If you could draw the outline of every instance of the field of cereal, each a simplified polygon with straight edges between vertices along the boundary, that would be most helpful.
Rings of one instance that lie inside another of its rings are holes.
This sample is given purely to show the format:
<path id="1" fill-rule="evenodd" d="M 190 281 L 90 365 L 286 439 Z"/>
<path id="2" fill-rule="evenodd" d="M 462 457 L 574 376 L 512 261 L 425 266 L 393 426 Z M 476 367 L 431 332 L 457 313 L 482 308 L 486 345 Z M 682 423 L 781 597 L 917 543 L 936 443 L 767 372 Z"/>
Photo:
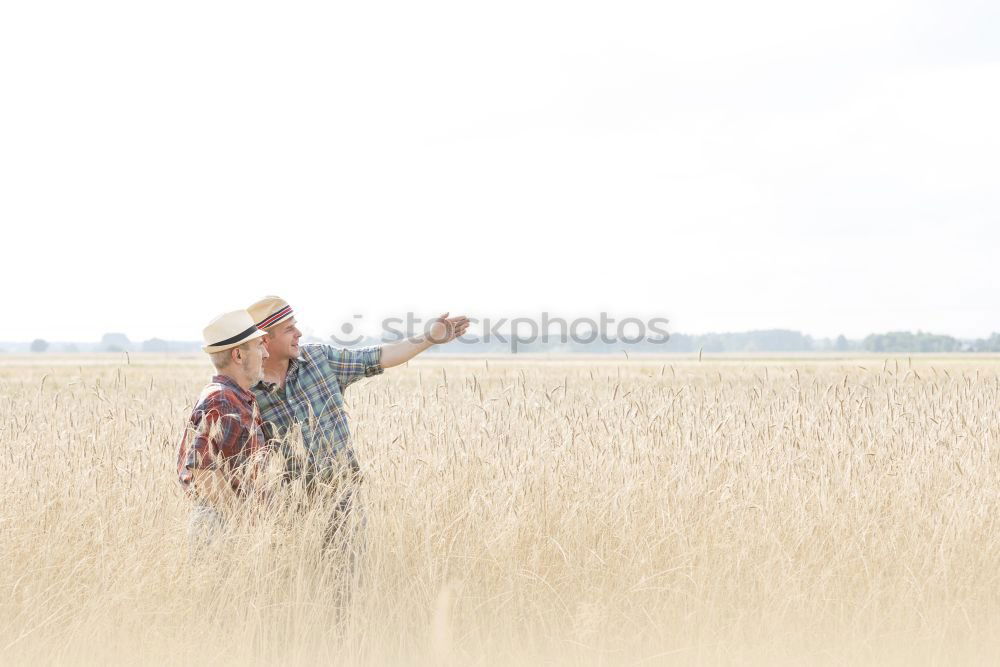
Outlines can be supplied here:
<path id="1" fill-rule="evenodd" d="M 0 358 L 0 657 L 7 664 L 174 663 L 201 661 L 228 664 L 793 664 L 994 662 L 1000 655 L 1000 559 L 996 518 L 1000 509 L 1000 362 L 992 358 L 729 359 L 423 360 L 358 383 L 346 391 L 356 446 L 366 477 L 360 495 L 368 516 L 360 584 L 345 598 L 337 563 L 318 558 L 316 517 L 276 516 L 236 527 L 221 548 L 190 558 L 185 535 L 188 505 L 175 480 L 176 445 L 186 415 L 211 371 L 205 359 L 36 357 Z"/>

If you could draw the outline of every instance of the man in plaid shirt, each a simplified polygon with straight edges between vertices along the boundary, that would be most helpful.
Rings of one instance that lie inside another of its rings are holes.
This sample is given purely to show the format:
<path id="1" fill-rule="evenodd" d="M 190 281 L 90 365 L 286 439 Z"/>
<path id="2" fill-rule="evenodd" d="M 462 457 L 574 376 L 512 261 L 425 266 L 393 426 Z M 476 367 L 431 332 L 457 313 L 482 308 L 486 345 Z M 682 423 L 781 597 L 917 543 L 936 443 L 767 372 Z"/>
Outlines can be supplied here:
<path id="1" fill-rule="evenodd" d="M 299 345 L 300 333 L 291 306 L 281 298 L 271 296 L 254 303 L 248 309 L 256 325 L 266 331 L 265 342 L 269 355 L 265 363 L 263 380 L 253 387 L 270 438 L 276 438 L 284 445 L 288 472 L 291 477 L 305 479 L 308 488 L 316 489 L 339 484 L 337 508 L 326 536 L 328 544 L 352 511 L 357 512 L 353 498 L 355 487 L 360 480 L 358 463 L 351 443 L 351 436 L 343 395 L 347 387 L 360 379 L 381 374 L 385 368 L 401 365 L 433 345 L 451 341 L 465 333 L 469 324 L 469 318 L 440 316 L 432 325 L 427 335 L 412 338 L 395 343 L 350 349 L 321 344 Z M 303 451 L 297 456 L 288 442 L 290 436 L 295 437 L 300 430 Z"/>
<path id="2" fill-rule="evenodd" d="M 268 355 L 263 339 L 264 333 L 257 329 L 247 311 L 239 310 L 216 318 L 203 332 L 205 343 L 203 350 L 209 354 L 217 373 L 202 391 L 189 417 L 178 451 L 177 470 L 181 486 L 194 500 L 188 531 L 195 542 L 214 538 L 228 516 L 248 501 L 260 500 L 261 494 L 257 477 L 267 451 L 259 409 L 250 387 L 261 379 L 263 364 Z"/>
<path id="3" fill-rule="evenodd" d="M 265 449 L 266 443 L 262 429 L 263 425 L 254 395 L 231 377 L 221 372 L 212 377 L 210 382 L 202 391 L 191 413 L 179 448 L 178 459 L 178 478 L 185 491 L 194 492 L 196 476 L 210 489 L 206 494 L 217 493 L 229 498 L 228 489 L 237 497 L 244 497 L 254 492 L 252 487 L 254 468 L 252 464 L 259 453 Z"/>

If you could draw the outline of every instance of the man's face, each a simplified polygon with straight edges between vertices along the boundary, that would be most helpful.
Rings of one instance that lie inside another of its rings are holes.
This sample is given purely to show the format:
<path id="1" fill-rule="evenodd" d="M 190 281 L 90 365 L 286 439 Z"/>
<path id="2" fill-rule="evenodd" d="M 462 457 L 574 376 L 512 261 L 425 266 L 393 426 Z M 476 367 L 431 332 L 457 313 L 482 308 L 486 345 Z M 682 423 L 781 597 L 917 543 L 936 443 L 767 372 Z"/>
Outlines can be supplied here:
<path id="1" fill-rule="evenodd" d="M 278 359 L 292 359 L 299 356 L 299 340 L 302 335 L 301 331 L 297 328 L 295 318 L 293 317 L 267 330 L 267 334 L 264 338 L 267 342 L 267 349 L 270 355 Z"/>
<path id="2" fill-rule="evenodd" d="M 269 354 L 266 346 L 264 342 L 264 336 L 250 342 L 247 350 L 243 351 L 242 356 L 242 369 L 248 379 L 252 387 L 263 379 L 263 361 L 268 358 Z"/>

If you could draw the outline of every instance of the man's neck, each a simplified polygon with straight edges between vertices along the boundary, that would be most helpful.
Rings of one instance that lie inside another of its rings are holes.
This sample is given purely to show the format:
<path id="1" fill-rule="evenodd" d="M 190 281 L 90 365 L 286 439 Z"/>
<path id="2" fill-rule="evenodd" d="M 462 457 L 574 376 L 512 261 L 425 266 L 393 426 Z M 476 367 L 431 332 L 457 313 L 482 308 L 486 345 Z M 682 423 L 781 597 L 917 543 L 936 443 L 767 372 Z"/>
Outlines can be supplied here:
<path id="1" fill-rule="evenodd" d="M 263 369 L 264 371 L 264 381 L 272 383 L 277 383 L 279 387 L 283 387 L 290 363 L 290 358 L 284 358 L 270 357 L 264 361 Z"/>
<path id="2" fill-rule="evenodd" d="M 243 390 L 250 391 L 250 384 L 245 375 L 241 374 L 237 374 L 231 371 L 223 373 L 219 373 L 227 377 L 240 386 Z"/>

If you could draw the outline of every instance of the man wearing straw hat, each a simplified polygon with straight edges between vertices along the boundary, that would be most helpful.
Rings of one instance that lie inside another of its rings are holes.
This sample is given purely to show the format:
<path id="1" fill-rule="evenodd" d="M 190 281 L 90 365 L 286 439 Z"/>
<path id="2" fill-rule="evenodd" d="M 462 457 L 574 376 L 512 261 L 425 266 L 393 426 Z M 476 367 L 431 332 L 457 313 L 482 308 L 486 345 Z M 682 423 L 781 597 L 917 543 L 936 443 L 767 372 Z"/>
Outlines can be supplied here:
<path id="1" fill-rule="evenodd" d="M 433 322 L 427 334 L 392 343 L 351 349 L 321 344 L 299 345 L 301 335 L 291 306 L 280 297 L 268 296 L 254 303 L 248 309 L 257 327 L 266 331 L 265 343 L 270 354 L 264 365 L 264 379 L 253 387 L 270 437 L 275 437 L 286 445 L 289 433 L 300 433 L 304 451 L 294 457 L 285 446 L 287 472 L 290 478 L 304 480 L 307 489 L 320 493 L 332 490 L 336 503 L 324 540 L 324 546 L 328 547 L 350 515 L 360 513 L 353 496 L 361 475 L 353 448 L 343 395 L 348 386 L 361 379 L 381 374 L 385 368 L 401 365 L 433 345 L 449 342 L 465 333 L 470 321 L 464 316 L 448 318 L 446 313 Z"/>
<path id="2" fill-rule="evenodd" d="M 247 310 L 238 310 L 216 317 L 203 331 L 204 345 L 202 349 L 209 355 L 217 373 L 202 391 L 188 421 L 178 452 L 178 474 L 181 485 L 195 500 L 189 524 L 189 534 L 194 542 L 210 541 L 222 527 L 226 519 L 248 501 L 261 500 L 262 492 L 257 479 L 267 443 L 263 435 L 260 413 L 251 387 L 261 380 L 263 363 L 269 357 L 263 340 L 264 332 L 257 328 Z"/>

